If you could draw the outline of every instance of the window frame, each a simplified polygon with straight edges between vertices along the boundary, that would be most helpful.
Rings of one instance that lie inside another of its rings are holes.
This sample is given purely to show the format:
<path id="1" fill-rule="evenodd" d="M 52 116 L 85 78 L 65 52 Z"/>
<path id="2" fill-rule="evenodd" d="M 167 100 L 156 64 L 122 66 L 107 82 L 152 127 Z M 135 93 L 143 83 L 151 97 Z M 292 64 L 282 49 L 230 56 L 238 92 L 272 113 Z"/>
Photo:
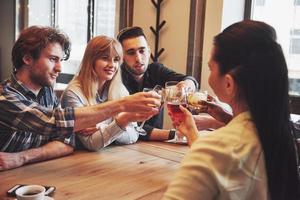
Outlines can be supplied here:
<path id="1" fill-rule="evenodd" d="M 15 36 L 17 37 L 22 30 L 28 26 L 28 17 L 29 13 L 28 6 L 29 0 L 15 0 L 16 13 L 16 17 Z M 121 0 L 120 3 L 120 7 L 119 11 L 126 20 L 128 18 L 128 22 L 123 20 L 123 17 L 119 17 L 119 22 L 122 26 L 126 26 L 132 24 L 133 12 L 133 0 Z M 88 0 L 88 6 L 87 13 L 88 17 L 87 28 L 87 33 L 86 44 L 94 36 L 95 32 L 95 25 L 94 27 L 95 19 L 95 8 L 94 8 L 96 0 Z M 50 20 L 50 27 L 57 27 L 57 10 L 58 0 L 50 0 L 51 7 L 50 12 L 51 17 Z M 74 74 L 66 73 L 60 73 L 58 77 L 56 82 L 66 84 L 71 80 Z"/>
<path id="2" fill-rule="evenodd" d="M 190 2 L 190 6 L 189 29 L 188 42 L 187 61 L 187 65 L 186 74 L 192 76 L 197 80 L 199 84 L 199 89 L 201 86 L 201 77 L 203 58 L 203 46 L 204 34 L 205 16 L 206 0 L 191 0 Z"/>

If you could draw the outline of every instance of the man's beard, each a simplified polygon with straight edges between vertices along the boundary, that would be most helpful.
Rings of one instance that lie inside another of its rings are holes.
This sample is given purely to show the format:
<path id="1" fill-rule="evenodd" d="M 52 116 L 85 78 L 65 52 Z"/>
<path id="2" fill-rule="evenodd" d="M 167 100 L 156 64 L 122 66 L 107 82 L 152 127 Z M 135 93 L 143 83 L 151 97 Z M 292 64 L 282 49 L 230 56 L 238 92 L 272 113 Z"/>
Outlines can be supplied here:
<path id="1" fill-rule="evenodd" d="M 41 86 L 42 87 L 48 87 L 53 86 L 53 83 L 52 83 L 47 79 L 44 77 L 40 76 L 33 74 L 35 75 L 31 75 L 31 77 L 30 77 L 32 81 L 36 84 Z"/>
<path id="2" fill-rule="evenodd" d="M 127 71 L 131 74 L 134 75 L 138 76 L 143 75 L 146 71 L 148 66 L 145 66 L 144 64 L 144 70 L 143 70 L 139 72 L 138 72 L 133 68 L 129 67 L 126 63 L 124 63 Z"/>

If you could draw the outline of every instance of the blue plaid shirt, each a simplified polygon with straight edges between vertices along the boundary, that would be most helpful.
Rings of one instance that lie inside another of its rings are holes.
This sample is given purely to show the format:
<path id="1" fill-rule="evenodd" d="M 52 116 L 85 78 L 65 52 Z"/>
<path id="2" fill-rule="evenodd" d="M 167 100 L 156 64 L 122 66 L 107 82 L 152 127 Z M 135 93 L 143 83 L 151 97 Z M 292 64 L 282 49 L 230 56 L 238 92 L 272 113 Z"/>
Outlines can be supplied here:
<path id="1" fill-rule="evenodd" d="M 73 133 L 74 123 L 74 108 L 69 108 L 61 109 L 58 101 L 52 87 L 43 87 L 39 92 L 37 96 L 27 88 L 12 75 L 11 78 L 0 84 L 0 151 L 7 152 L 17 152 L 29 149 L 39 147 L 49 142 L 49 141 L 58 140 L 75 147 L 75 137 Z"/>

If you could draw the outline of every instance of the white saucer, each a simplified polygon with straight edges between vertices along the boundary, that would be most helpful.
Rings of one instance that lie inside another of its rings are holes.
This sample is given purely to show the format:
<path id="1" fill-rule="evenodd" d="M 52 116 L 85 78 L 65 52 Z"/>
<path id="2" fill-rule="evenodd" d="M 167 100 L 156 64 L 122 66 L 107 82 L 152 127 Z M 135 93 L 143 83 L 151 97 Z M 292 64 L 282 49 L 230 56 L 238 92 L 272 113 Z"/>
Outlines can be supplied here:
<path id="1" fill-rule="evenodd" d="M 47 196 L 46 197 L 45 195 L 44 200 L 54 200 L 54 198 Z"/>

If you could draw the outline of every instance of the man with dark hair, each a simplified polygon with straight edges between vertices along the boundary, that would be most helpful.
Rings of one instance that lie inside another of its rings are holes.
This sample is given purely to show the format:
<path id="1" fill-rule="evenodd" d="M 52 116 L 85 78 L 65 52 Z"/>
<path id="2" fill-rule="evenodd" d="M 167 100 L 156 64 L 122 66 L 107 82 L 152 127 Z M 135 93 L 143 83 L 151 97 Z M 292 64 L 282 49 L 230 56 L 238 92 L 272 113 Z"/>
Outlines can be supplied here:
<path id="1" fill-rule="evenodd" d="M 149 64 L 150 53 L 150 48 L 147 42 L 146 37 L 142 28 L 134 26 L 126 28 L 120 31 L 117 37 L 121 44 L 123 48 L 124 57 L 123 58 L 124 62 L 121 66 L 122 74 L 122 80 L 124 84 L 127 88 L 130 94 L 133 94 L 138 92 L 143 91 L 143 88 L 153 88 L 156 84 L 164 87 L 166 82 L 171 81 L 178 81 L 179 86 L 191 88 L 193 90 L 198 89 L 198 84 L 196 80 L 192 77 L 177 73 L 160 63 L 153 63 Z M 163 130 L 163 111 L 159 111 L 161 112 L 146 122 L 143 128 L 147 133 L 146 136 L 139 137 L 144 140 L 163 140 L 174 139 L 175 134 L 174 130 Z"/>
<path id="2" fill-rule="evenodd" d="M 70 52 L 70 42 L 67 36 L 56 29 L 48 27 L 43 27 L 33 26 L 22 31 L 12 50 L 12 60 L 14 67 L 14 72 L 9 79 L 0 84 L 0 170 L 12 169 L 21 166 L 25 164 L 54 158 L 70 154 L 75 146 L 74 133 L 89 127 L 95 127 L 96 124 L 121 112 L 127 112 L 137 121 L 141 121 L 146 119 L 157 113 L 159 109 L 147 105 L 160 105 L 159 95 L 152 93 L 141 93 L 123 98 L 119 100 L 107 102 L 98 105 L 78 108 L 69 108 L 61 109 L 52 87 L 58 75 L 61 71 L 61 61 L 68 59 Z M 122 128 L 124 124 L 121 120 L 116 123 Z"/>

